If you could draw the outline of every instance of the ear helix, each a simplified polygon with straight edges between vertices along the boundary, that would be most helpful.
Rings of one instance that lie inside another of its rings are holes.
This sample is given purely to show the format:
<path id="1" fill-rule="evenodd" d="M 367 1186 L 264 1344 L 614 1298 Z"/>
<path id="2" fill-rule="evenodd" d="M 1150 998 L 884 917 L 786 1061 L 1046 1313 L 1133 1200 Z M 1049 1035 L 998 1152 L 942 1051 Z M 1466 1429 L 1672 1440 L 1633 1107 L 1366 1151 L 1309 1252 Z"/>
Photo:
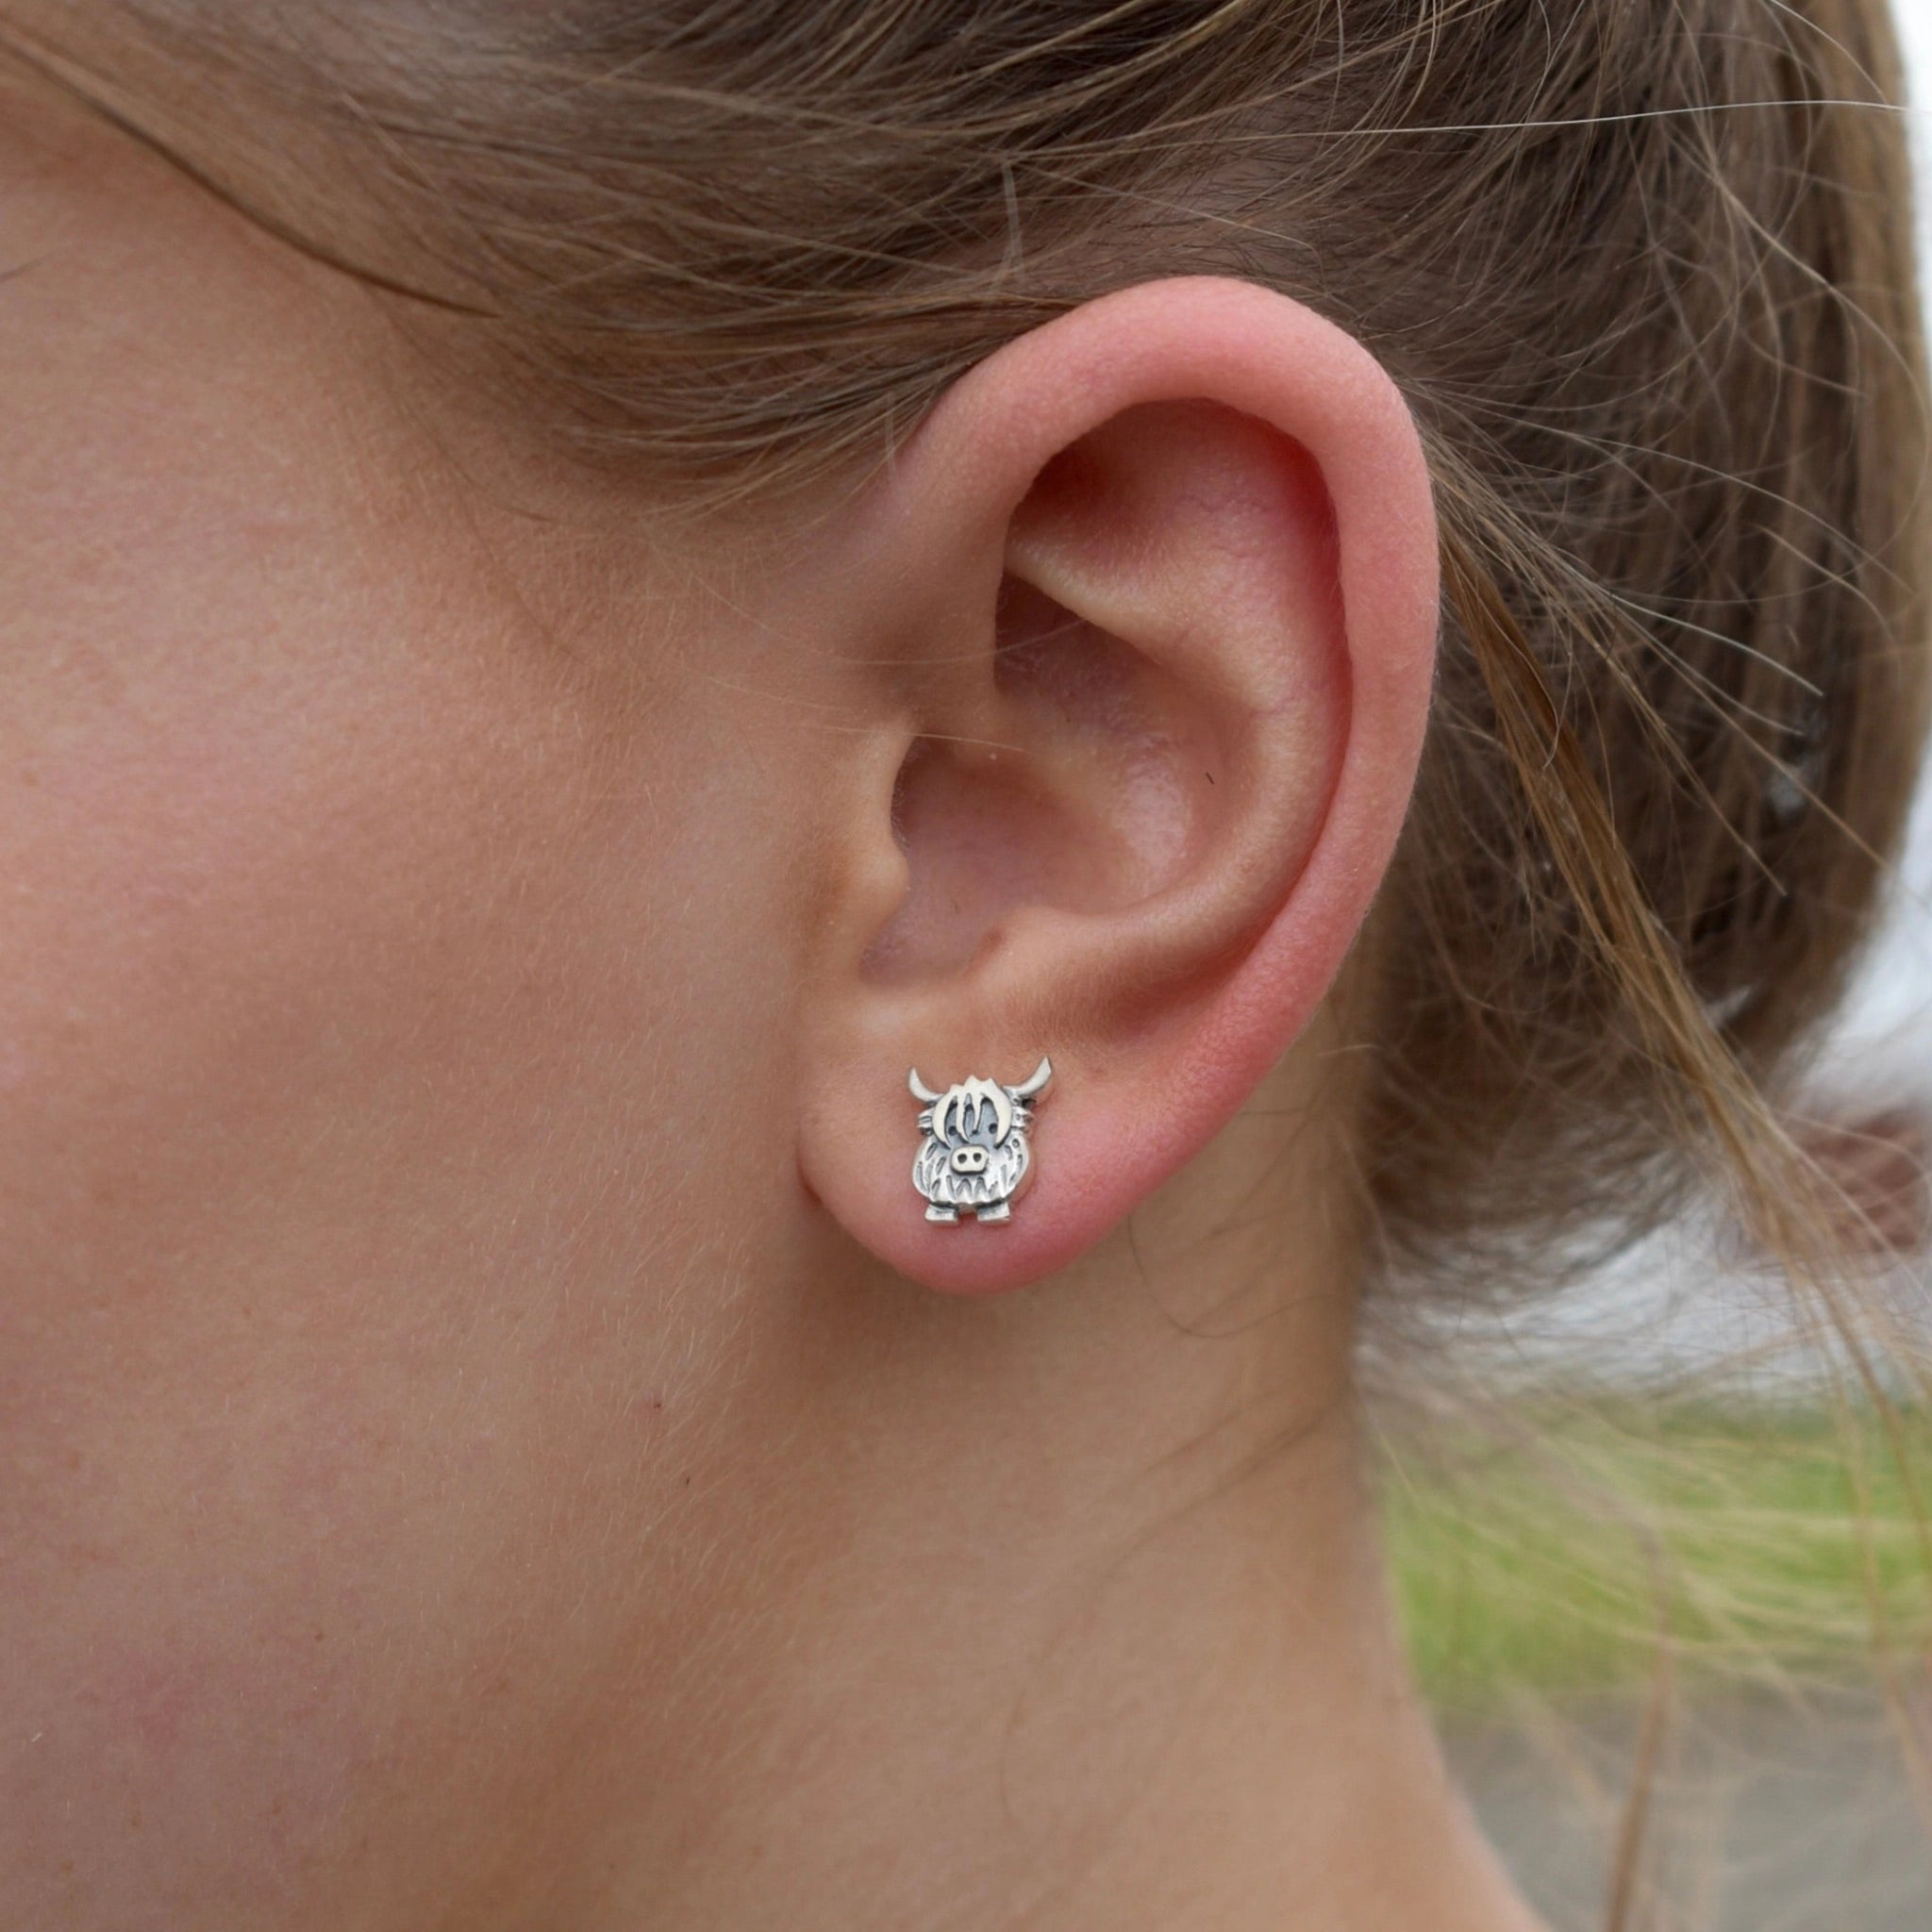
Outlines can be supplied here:
<path id="1" fill-rule="evenodd" d="M 1054 1077 L 1050 1059 L 1043 1056 L 1034 1073 L 1016 1087 L 974 1076 L 938 1091 L 925 1085 L 915 1067 L 908 1071 L 908 1091 L 924 1105 L 916 1124 L 923 1138 L 912 1166 L 912 1185 L 926 1201 L 925 1220 L 941 1224 L 958 1224 L 964 1214 L 985 1224 L 1001 1224 L 1010 1220 L 1012 1206 L 1030 1179 L 1033 1164 L 1029 1142 L 1033 1105 Z"/>

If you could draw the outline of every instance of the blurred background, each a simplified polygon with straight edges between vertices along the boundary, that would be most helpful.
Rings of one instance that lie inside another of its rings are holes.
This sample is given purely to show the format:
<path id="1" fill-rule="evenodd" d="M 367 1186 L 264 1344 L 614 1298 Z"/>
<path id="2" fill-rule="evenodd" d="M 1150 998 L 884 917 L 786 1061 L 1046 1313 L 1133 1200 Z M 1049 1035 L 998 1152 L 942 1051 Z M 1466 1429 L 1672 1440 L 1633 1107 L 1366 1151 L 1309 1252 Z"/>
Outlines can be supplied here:
<path id="1" fill-rule="evenodd" d="M 1405 1623 L 1457 1769 L 1488 1830 L 1557 1932 L 1932 1932 L 1932 1416 L 1909 1403 L 1890 1421 L 1846 1390 L 1844 1349 L 1802 1311 L 1715 1205 L 1599 1272 L 1561 1307 L 1441 1339 L 1485 1397 L 1415 1432 L 1391 1427 L 1385 1493 Z M 1857 1270 L 1881 1320 L 1932 1346 L 1932 1213 L 1924 1179 L 1932 1149 L 1932 787 L 1922 786 L 1911 839 L 1882 925 L 1840 1020 L 1821 1042 L 1804 1090 L 1799 1130 L 1857 1204 Z M 1907 58 L 1923 276 L 1932 286 L 1932 0 L 1892 0 Z"/>

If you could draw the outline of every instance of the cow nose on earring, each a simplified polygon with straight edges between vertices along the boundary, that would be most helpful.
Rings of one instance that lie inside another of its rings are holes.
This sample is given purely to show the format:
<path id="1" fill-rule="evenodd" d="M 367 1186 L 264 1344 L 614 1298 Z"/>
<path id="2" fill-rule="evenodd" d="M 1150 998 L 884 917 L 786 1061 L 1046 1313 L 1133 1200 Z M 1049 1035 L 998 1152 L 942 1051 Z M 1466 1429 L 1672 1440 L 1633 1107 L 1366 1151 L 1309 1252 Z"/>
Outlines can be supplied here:
<path id="1" fill-rule="evenodd" d="M 976 1174 L 985 1172 L 989 1161 L 987 1149 L 976 1146 L 968 1146 L 956 1149 L 951 1156 L 951 1166 L 954 1171 L 962 1174 Z"/>

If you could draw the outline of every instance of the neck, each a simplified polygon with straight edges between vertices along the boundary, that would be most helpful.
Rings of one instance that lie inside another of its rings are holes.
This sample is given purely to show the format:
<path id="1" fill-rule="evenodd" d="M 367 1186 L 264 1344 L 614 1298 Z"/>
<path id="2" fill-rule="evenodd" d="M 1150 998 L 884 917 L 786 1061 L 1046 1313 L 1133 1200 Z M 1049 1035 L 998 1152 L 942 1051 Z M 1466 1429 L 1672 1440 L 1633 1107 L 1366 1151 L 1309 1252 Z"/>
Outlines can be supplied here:
<path id="1" fill-rule="evenodd" d="M 1168 1201 L 1091 1266 L 996 1303 L 922 1295 L 892 1280 L 815 1281 L 796 1336 L 813 1362 L 810 1433 L 790 1458 L 795 1507 L 829 1512 L 801 1574 L 765 1578 L 762 1625 L 708 1725 L 716 1745 L 708 1773 L 639 1790 L 640 1810 L 675 1820 L 625 1844 L 649 1860 L 608 1917 L 612 1927 L 1039 1928 L 1039 1932 L 1335 1932 L 1424 1924 L 1436 1932 L 1526 1932 L 1530 1923 L 1446 1781 L 1430 1727 L 1410 1690 L 1389 1609 L 1348 1376 L 1350 1307 L 1315 1225 L 1239 1224 L 1224 1185 Z"/>

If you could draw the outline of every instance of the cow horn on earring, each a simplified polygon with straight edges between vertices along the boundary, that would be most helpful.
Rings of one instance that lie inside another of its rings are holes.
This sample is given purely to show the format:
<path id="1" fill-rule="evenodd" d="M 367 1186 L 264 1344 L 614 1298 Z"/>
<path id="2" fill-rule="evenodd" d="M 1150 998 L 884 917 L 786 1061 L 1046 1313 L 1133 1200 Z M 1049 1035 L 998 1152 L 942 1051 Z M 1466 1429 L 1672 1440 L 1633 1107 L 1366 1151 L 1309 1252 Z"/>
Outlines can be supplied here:
<path id="1" fill-rule="evenodd" d="M 1017 1087 L 973 1076 L 938 1092 L 926 1086 L 915 1069 L 908 1070 L 908 1091 L 924 1105 L 917 1122 L 923 1138 L 911 1170 L 914 1186 L 926 1201 L 925 1219 L 936 1224 L 957 1224 L 963 1213 L 990 1225 L 1005 1223 L 1032 1169 L 1029 1142 L 1033 1101 L 1044 1091 L 1054 1074 L 1049 1058 L 1043 1057 L 1032 1074 Z"/>
<path id="2" fill-rule="evenodd" d="M 1044 1091 L 1051 1079 L 1053 1072 L 1050 1058 L 1043 1056 L 1040 1063 L 1028 1079 L 1018 1087 L 1008 1090 L 1015 1101 L 1028 1102 Z"/>

